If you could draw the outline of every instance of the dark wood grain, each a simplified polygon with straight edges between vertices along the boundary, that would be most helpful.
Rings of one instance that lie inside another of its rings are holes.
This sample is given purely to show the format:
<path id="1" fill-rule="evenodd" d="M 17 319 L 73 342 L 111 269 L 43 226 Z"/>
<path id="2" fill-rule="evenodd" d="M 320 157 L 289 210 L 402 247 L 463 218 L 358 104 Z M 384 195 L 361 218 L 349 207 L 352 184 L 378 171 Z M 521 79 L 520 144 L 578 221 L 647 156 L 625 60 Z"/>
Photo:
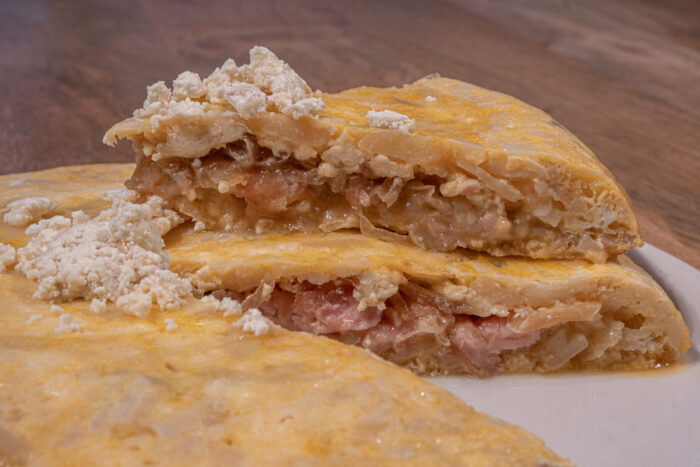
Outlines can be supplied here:
<path id="1" fill-rule="evenodd" d="M 265 44 L 290 63 L 314 87 L 332 92 L 358 85 L 398 85 L 434 72 L 512 94 L 549 112 L 589 145 L 618 178 L 632 198 L 646 240 L 700 268 L 700 1 L 586 1 L 530 0 L 509 2 L 488 0 L 418 1 L 364 1 L 345 2 L 287 0 L 238 2 L 219 0 L 200 4 L 162 0 L 66 0 L 56 2 L 0 1 L 0 173 L 28 171 L 68 164 L 131 160 L 130 148 L 124 143 L 115 150 L 101 145 L 103 131 L 141 105 L 147 84 L 160 80 L 170 81 L 185 68 L 205 75 L 229 57 L 245 63 L 251 45 Z"/>

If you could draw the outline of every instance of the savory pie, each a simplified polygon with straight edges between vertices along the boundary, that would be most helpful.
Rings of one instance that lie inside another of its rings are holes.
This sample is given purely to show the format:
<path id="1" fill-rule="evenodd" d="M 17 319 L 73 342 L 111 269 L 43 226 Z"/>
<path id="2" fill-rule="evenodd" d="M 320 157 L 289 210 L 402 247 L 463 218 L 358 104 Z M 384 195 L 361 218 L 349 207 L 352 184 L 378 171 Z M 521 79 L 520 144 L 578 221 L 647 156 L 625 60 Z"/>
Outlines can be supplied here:
<path id="1" fill-rule="evenodd" d="M 252 465 L 513 465 L 568 465 L 537 438 L 523 430 L 477 412 L 447 392 L 360 349 L 303 333 L 292 333 L 265 322 L 263 326 L 238 325 L 251 316 L 221 311 L 224 301 L 189 296 L 175 311 L 154 310 L 141 317 L 124 314 L 111 302 L 98 307 L 82 299 L 52 303 L 36 297 L 36 283 L 9 267 L 0 277 L 0 465 Z M 66 215 L 86 226 L 85 215 L 101 217 L 110 204 L 100 193 L 118 190 L 133 170 L 133 164 L 68 167 L 0 177 L 0 219 L 13 211 L 7 207 L 39 197 L 51 199 L 52 211 L 40 213 L 46 218 L 27 230 L 0 221 L 0 247 L 23 247 L 36 227 L 47 227 L 38 235 L 53 234 L 49 227 Z"/>
<path id="2" fill-rule="evenodd" d="M 223 232 L 195 232 L 190 222 L 166 235 L 164 250 L 170 269 L 192 282 L 195 294 L 232 299 L 246 309 L 257 308 L 280 327 L 322 335 L 364 347 L 385 358 L 424 374 L 466 373 L 483 376 L 500 372 L 543 372 L 567 369 L 642 369 L 670 363 L 690 348 L 685 322 L 659 285 L 624 256 L 600 265 L 581 260 L 539 260 L 493 257 L 463 250 L 446 253 L 425 251 L 407 242 L 385 241 L 352 231 L 249 237 Z M 76 208 L 92 214 L 109 206 L 98 193 L 118 187 L 133 169 L 133 164 L 61 168 L 37 173 L 0 177 L 0 214 L 5 214 L 5 206 L 28 196 L 50 196 L 58 205 L 53 213 L 71 217 Z M 28 236 L 21 230 L 4 224 L 0 225 L 0 242 L 20 247 L 28 243 Z M 75 290 L 75 283 L 85 282 L 80 276 L 67 280 L 46 279 L 54 286 Z M 43 269 L 53 271 L 55 263 L 40 260 Z M 62 277 L 75 272 L 71 260 L 69 269 L 60 271 Z M 87 268 L 85 278 L 100 273 Z M 126 267 L 121 275 L 134 274 Z"/>
<path id="3" fill-rule="evenodd" d="M 246 465 L 507 465 L 562 466 L 570 464 L 547 449 L 543 442 L 524 430 L 481 414 L 449 393 L 362 350 L 318 337 L 273 328 L 266 334 L 257 336 L 230 325 L 235 320 L 202 309 L 202 301 L 193 299 L 175 313 L 158 313 L 142 319 L 107 311 L 98 314 L 88 311 L 88 303 L 80 300 L 61 304 L 60 316 L 48 302 L 30 297 L 36 285 L 16 272 L 0 274 L 0 466 L 41 465 Z"/>
<path id="4" fill-rule="evenodd" d="M 484 376 L 501 372 L 544 372 L 566 369 L 647 369 L 672 362 L 690 348 L 689 332 L 680 314 L 658 284 L 624 255 L 601 265 L 582 260 L 536 260 L 521 258 L 498 258 L 463 250 L 446 253 L 427 251 L 408 243 L 389 242 L 364 236 L 357 232 L 303 233 L 262 237 L 245 237 L 235 234 L 195 231 L 185 225 L 164 238 L 174 271 L 191 279 L 196 288 L 240 301 L 244 307 L 258 307 L 266 317 L 284 328 L 322 335 L 350 344 L 359 345 L 392 362 L 409 367 L 420 374 L 470 374 Z"/>
<path id="5" fill-rule="evenodd" d="M 610 173 L 582 143 L 547 114 L 512 97 L 452 79 L 431 76 L 400 88 L 359 87 L 336 94 L 315 93 L 288 65 L 262 46 L 251 49 L 249 65 L 237 66 L 231 59 L 203 80 L 190 71 L 180 74 L 170 90 L 162 81 L 149 87 L 144 107 L 110 129 L 103 140 L 112 146 L 118 137 L 132 140 L 138 165 L 127 186 L 145 195 L 159 195 L 173 208 L 195 219 L 198 229 L 223 230 L 237 233 L 328 232 L 359 226 L 365 234 L 382 235 L 383 229 L 405 236 L 422 248 L 446 251 L 461 247 L 497 255 L 520 255 L 535 258 L 586 258 L 599 263 L 641 244 L 638 225 L 625 192 Z"/>

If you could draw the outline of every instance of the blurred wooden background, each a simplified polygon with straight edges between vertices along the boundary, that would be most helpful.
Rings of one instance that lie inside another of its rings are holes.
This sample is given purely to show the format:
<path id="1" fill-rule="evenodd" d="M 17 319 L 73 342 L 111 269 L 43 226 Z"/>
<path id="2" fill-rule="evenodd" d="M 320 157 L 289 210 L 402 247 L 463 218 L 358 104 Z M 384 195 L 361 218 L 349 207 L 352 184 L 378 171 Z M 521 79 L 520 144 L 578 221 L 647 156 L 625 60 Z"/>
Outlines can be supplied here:
<path id="1" fill-rule="evenodd" d="M 142 104 L 146 85 L 158 80 L 170 81 L 186 68 L 205 76 L 228 57 L 247 63 L 247 50 L 256 43 L 268 46 L 294 67 L 315 88 L 334 91 L 358 85 L 398 85 L 434 72 L 511 94 L 547 111 L 590 146 L 626 188 L 639 215 L 644 239 L 700 268 L 700 0 L 649 1 L 479 0 L 429 1 L 357 1 L 289 0 L 236 2 L 221 0 L 202 2 L 162 0 L 102 0 L 22 1 L 0 0 L 0 173 L 35 170 L 68 164 L 132 160 L 127 143 L 114 150 L 101 145 L 103 132 Z"/>

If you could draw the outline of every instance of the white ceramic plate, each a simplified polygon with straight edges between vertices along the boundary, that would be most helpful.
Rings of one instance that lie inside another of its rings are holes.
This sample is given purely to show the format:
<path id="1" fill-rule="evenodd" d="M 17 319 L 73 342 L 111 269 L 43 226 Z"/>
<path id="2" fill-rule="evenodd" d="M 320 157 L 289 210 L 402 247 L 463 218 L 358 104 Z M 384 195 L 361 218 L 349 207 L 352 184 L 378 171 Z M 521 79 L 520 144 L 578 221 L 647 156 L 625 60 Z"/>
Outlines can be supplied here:
<path id="1" fill-rule="evenodd" d="M 602 466 L 700 466 L 700 355 L 694 346 L 683 365 L 657 371 L 624 373 L 565 374 L 551 376 L 529 375 L 504 376 L 483 380 L 455 377 L 429 378 L 432 382 L 449 390 L 477 409 L 520 426 L 539 436 L 558 454 L 569 459 L 579 467 Z M 683 315 L 694 343 L 700 342 L 700 271 L 655 247 L 646 245 L 629 253 L 631 258 L 653 276 L 665 289 Z"/>

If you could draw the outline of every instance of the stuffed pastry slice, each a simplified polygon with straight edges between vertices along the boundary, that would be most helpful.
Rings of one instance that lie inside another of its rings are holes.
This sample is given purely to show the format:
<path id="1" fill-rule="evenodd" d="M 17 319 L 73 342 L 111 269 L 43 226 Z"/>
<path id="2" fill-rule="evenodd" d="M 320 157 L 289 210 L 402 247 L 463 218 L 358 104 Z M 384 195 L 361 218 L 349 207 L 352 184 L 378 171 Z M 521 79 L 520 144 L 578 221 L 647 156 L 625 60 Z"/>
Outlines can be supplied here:
<path id="1" fill-rule="evenodd" d="M 184 226 L 166 236 L 166 248 L 172 260 L 172 270 L 191 279 L 196 288 L 242 302 L 243 308 L 258 307 L 266 317 L 284 328 L 321 335 L 366 348 L 384 358 L 422 374 L 469 374 L 482 376 L 507 372 L 545 372 L 566 369 L 643 369 L 671 363 L 690 348 L 688 332 L 680 313 L 657 283 L 625 256 L 601 265 L 582 260 L 542 260 L 499 258 L 463 250 L 447 253 L 425 251 L 409 243 L 388 242 L 364 236 L 357 232 L 303 233 L 264 237 L 243 237 L 227 233 L 195 232 Z"/>
<path id="2" fill-rule="evenodd" d="M 195 219 L 199 229 L 223 230 L 240 233 L 329 232 L 354 226 L 376 235 L 380 229 L 403 235 L 422 248 L 447 251 L 462 247 L 498 255 L 518 255 L 536 258 L 586 258 L 598 263 L 641 244 L 637 222 L 624 191 L 611 174 L 582 143 L 547 114 L 512 97 L 452 79 L 431 76 L 399 88 L 360 87 L 335 94 L 315 93 L 289 66 L 264 47 L 254 47 L 250 54 L 250 64 L 237 66 L 231 59 L 203 80 L 190 71 L 180 74 L 170 90 L 162 81 L 149 87 L 144 107 L 110 129 L 103 140 L 112 146 L 119 137 L 132 140 L 138 165 L 127 186 L 145 195 L 158 194 L 173 208 Z"/>
<path id="3" fill-rule="evenodd" d="M 47 302 L 31 297 L 36 284 L 14 272 L 0 274 L 0 373 L 3 379 L 0 394 L 0 465 L 166 465 L 170 466 L 215 465 L 425 465 L 482 466 L 501 465 L 560 466 L 571 465 L 550 451 L 541 440 L 522 429 L 479 413 L 446 391 L 360 350 L 318 337 L 271 328 L 266 334 L 255 335 L 231 324 L 237 319 L 208 311 L 201 301 L 193 299 L 175 313 L 157 313 L 143 319 L 123 315 L 111 308 L 98 314 L 88 310 L 88 303 L 80 300 L 62 304 L 60 316 Z"/>

